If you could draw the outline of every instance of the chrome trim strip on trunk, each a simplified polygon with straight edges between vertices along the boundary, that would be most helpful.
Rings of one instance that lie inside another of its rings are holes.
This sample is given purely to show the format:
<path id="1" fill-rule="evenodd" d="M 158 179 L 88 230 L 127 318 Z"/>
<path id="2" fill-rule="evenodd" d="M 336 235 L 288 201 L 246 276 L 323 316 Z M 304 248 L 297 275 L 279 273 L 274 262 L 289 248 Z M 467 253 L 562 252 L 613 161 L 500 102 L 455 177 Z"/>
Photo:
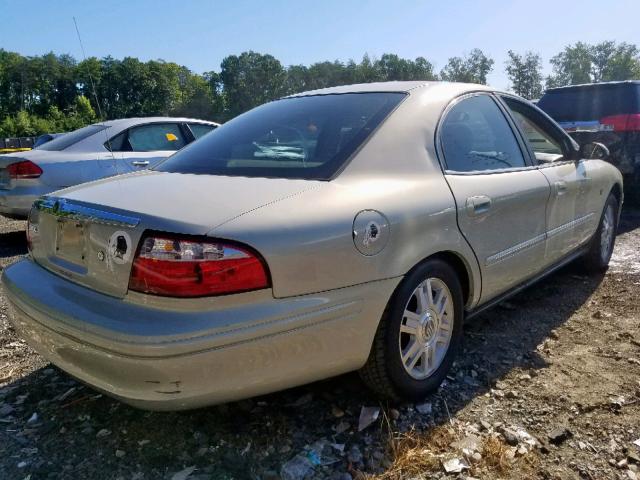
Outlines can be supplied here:
<path id="1" fill-rule="evenodd" d="M 34 202 L 34 208 L 49 215 L 100 224 L 132 228 L 136 227 L 140 222 L 139 218 L 128 216 L 84 206 L 73 203 L 63 198 L 53 197 L 44 197 Z"/>

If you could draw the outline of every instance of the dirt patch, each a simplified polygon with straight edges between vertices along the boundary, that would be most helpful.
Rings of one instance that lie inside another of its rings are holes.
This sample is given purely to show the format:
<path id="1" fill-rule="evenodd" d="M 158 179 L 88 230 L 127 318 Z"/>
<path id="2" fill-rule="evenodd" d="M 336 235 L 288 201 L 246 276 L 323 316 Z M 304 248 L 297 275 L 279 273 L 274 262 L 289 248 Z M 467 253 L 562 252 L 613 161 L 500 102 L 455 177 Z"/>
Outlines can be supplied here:
<path id="1" fill-rule="evenodd" d="M 0 294 L 0 478 L 78 478 L 113 479 L 204 478 L 300 478 L 300 472 L 308 478 L 461 478 L 632 479 L 639 466 L 640 436 L 640 212 L 626 213 L 610 270 L 601 277 L 585 276 L 576 264 L 568 267 L 480 316 L 466 327 L 464 351 L 442 388 L 419 405 L 381 403 L 368 392 L 355 373 L 279 393 L 225 405 L 182 413 L 152 413 L 133 409 L 96 392 L 47 364 L 15 335 L 7 320 L 6 301 Z M 8 265 L 26 253 L 23 222 L 0 221 L 0 266 Z M 357 431 L 362 407 L 380 407 L 380 416 L 362 431 Z"/>

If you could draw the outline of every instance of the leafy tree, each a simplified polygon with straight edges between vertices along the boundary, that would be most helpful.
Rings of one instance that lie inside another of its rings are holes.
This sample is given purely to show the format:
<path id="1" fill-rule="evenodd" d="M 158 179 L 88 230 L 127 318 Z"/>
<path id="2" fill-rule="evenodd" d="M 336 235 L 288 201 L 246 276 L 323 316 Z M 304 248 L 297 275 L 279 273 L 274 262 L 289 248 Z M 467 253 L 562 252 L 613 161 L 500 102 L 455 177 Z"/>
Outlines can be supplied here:
<path id="1" fill-rule="evenodd" d="M 211 81 L 208 81 L 206 76 L 193 75 L 188 69 L 182 67 L 184 70 L 179 78 L 180 82 L 180 94 L 179 101 L 173 108 L 170 113 L 173 115 L 204 119 L 214 119 L 219 117 L 223 111 L 223 104 L 222 99 L 216 88 L 212 88 Z"/>
<path id="2" fill-rule="evenodd" d="M 442 70 L 440 74 L 441 79 L 445 81 L 487 84 L 487 75 L 493 70 L 494 60 L 487 56 L 479 49 L 474 49 L 465 57 L 453 57 L 449 59 L 447 64 Z"/>
<path id="3" fill-rule="evenodd" d="M 96 114 L 88 98 L 79 94 L 75 99 L 74 104 L 74 108 L 72 114 L 77 117 L 80 122 L 84 125 L 88 124 L 93 123 L 97 120 Z"/>
<path id="4" fill-rule="evenodd" d="M 226 115 L 231 118 L 256 106 L 280 97 L 284 92 L 283 88 L 285 77 L 285 71 L 280 62 L 272 56 L 250 51 L 237 56 L 232 54 L 222 60 L 220 76 L 225 94 L 226 104 Z"/>
<path id="5" fill-rule="evenodd" d="M 347 68 L 351 69 L 354 73 L 353 76 L 356 83 L 369 83 L 379 81 L 380 77 L 380 73 L 378 67 L 377 62 L 371 60 L 368 54 L 365 54 L 359 64 L 357 64 L 352 60 L 347 64 Z"/>
<path id="6" fill-rule="evenodd" d="M 521 55 L 509 50 L 508 55 L 509 59 L 506 63 L 506 71 L 511 83 L 511 88 L 516 94 L 528 99 L 532 99 L 539 98 L 543 91 L 542 61 L 540 55 L 530 52 L 526 52 Z"/>
<path id="7" fill-rule="evenodd" d="M 309 76 L 308 89 L 317 89 L 349 84 L 356 82 L 355 67 L 348 68 L 341 62 L 336 60 L 332 62 L 328 61 L 320 62 L 313 64 L 308 68 Z"/>
<path id="8" fill-rule="evenodd" d="M 619 44 L 613 41 L 605 41 L 598 44 L 592 45 L 581 42 L 565 47 L 565 49 L 550 60 L 553 67 L 553 72 L 547 79 L 547 86 L 551 87 L 585 83 L 634 79 L 640 78 L 640 53 L 637 46 L 623 42 Z"/>
<path id="9" fill-rule="evenodd" d="M 25 89 L 28 94 L 24 79 L 27 73 L 27 59 L 16 53 L 6 51 L 0 48 L 0 115 L 14 114 L 24 108 L 24 97 Z"/>
<path id="10" fill-rule="evenodd" d="M 640 60 L 638 46 L 626 43 L 617 44 L 612 41 L 606 41 L 590 47 L 591 59 L 592 63 L 591 74 L 593 82 L 634 79 L 640 78 Z"/>
<path id="11" fill-rule="evenodd" d="M 104 98 L 101 96 L 97 97 L 103 74 L 103 66 L 101 61 L 95 57 L 90 57 L 78 64 L 76 68 L 76 85 L 79 94 L 89 99 L 94 110 L 101 116 L 102 110 L 106 106 L 102 103 L 98 100 Z M 96 85 L 96 92 L 92 89 Z"/>
<path id="12" fill-rule="evenodd" d="M 218 70 L 198 74 L 181 65 L 161 60 L 142 61 L 132 57 L 118 59 L 108 56 L 100 59 L 92 57 L 78 63 L 72 56 L 49 53 L 39 56 L 26 56 L 0 49 L 0 135 L 27 135 L 70 130 L 98 120 L 134 116 L 161 115 L 180 115 L 221 121 L 229 119 L 255 106 L 285 95 L 307 90 L 347 84 L 397 80 L 432 80 L 437 77 L 431 63 L 423 57 L 409 59 L 387 52 L 378 59 L 365 54 L 360 61 L 322 61 L 309 65 L 293 65 L 286 68 L 273 56 L 250 51 L 226 57 Z M 587 82 L 640 78 L 640 55 L 637 45 L 608 41 L 593 45 L 582 43 L 568 46 L 550 60 L 554 70 L 547 80 L 548 86 Z M 513 89 L 518 93 L 529 98 L 538 97 L 541 88 L 540 57 L 529 52 L 520 55 L 509 50 L 509 59 L 505 67 Z M 439 75 L 445 80 L 484 83 L 495 62 L 478 49 L 473 49 L 467 56 L 451 57 Z"/>
<path id="13" fill-rule="evenodd" d="M 433 68 L 432 64 L 422 57 L 418 57 L 415 61 L 401 58 L 394 54 L 383 54 L 381 58 L 375 64 L 375 68 L 379 73 L 379 81 L 404 80 L 434 80 Z"/>
<path id="14" fill-rule="evenodd" d="M 579 42 L 574 45 L 569 45 L 561 52 L 551 58 L 550 62 L 553 68 L 553 73 L 547 78 L 547 87 L 551 87 L 575 84 L 589 83 L 593 80 L 591 79 L 592 59 L 592 50 L 586 43 Z"/>
<path id="15" fill-rule="evenodd" d="M 310 73 L 308 68 L 303 65 L 292 65 L 287 68 L 285 81 L 283 89 L 285 94 L 291 94 L 301 92 L 310 89 Z"/>

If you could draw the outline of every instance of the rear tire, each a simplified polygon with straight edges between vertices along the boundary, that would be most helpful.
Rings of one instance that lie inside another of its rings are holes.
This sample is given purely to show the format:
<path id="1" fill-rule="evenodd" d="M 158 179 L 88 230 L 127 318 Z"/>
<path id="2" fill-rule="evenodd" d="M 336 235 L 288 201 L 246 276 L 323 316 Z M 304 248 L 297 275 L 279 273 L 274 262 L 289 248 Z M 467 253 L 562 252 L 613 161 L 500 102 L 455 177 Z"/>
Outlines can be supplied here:
<path id="1" fill-rule="evenodd" d="M 618 224 L 618 210 L 619 206 L 616 198 L 613 194 L 609 194 L 602 213 L 598 227 L 590 242 L 589 248 L 584 257 L 584 265 L 587 271 L 596 273 L 605 271 L 608 267 L 609 262 L 613 252 Z"/>
<path id="2" fill-rule="evenodd" d="M 396 400 L 419 400 L 438 388 L 452 365 L 462 341 L 463 309 L 463 298 L 461 284 L 454 269 L 442 259 L 429 259 L 410 272 L 395 292 L 384 313 L 375 336 L 370 355 L 360 374 L 367 385 L 375 392 L 384 397 Z"/>

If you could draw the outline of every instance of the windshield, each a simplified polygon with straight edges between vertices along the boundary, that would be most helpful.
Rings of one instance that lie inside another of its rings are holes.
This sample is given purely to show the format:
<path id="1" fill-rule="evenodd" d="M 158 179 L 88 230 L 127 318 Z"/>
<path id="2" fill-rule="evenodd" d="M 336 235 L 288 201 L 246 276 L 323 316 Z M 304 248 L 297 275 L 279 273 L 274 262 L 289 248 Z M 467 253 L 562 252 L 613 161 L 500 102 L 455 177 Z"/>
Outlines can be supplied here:
<path id="1" fill-rule="evenodd" d="M 105 125 L 96 125 L 87 126 L 66 134 L 57 137 L 52 140 L 37 147 L 37 150 L 57 151 L 61 151 L 90 136 L 107 128 Z"/>
<path id="2" fill-rule="evenodd" d="M 345 94 L 287 98 L 266 104 L 237 117 L 178 152 L 154 169 L 167 172 L 237 176 L 312 179 L 329 179 L 335 174 L 351 155 L 398 104 L 406 95 L 401 93 L 353 93 Z"/>
<path id="3" fill-rule="evenodd" d="M 607 116 L 625 114 L 640 113 L 640 85 L 634 84 L 622 84 L 618 85 L 603 85 L 563 89 L 546 93 L 539 101 L 537 106 L 558 122 L 566 122 L 599 120 Z"/>

